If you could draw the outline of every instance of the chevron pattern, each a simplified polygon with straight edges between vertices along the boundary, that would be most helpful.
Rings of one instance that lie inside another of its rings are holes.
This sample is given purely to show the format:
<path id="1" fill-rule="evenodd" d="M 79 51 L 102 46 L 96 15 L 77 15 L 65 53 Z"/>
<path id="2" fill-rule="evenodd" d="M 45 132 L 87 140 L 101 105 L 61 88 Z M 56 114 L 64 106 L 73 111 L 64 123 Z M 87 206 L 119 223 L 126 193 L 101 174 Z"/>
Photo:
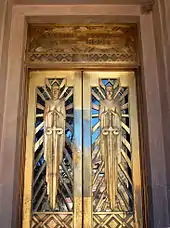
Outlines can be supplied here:
<path id="1" fill-rule="evenodd" d="M 93 228 L 133 228 L 134 226 L 134 222 L 133 213 L 116 212 L 114 213 L 94 213 L 93 216 Z"/>
<path id="2" fill-rule="evenodd" d="M 65 228 L 72 228 L 73 226 L 73 215 L 71 214 L 65 214 L 67 213 L 61 214 L 57 214 L 39 213 L 34 213 L 33 217 L 32 218 L 32 228 Z"/>

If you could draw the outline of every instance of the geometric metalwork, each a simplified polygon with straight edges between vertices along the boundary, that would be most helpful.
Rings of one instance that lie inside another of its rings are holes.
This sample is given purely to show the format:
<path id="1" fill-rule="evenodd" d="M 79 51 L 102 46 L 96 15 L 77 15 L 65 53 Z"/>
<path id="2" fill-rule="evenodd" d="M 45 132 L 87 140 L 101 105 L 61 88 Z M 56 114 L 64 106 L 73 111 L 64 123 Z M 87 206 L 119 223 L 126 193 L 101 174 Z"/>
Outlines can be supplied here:
<path id="1" fill-rule="evenodd" d="M 131 142 L 130 127 L 129 123 L 130 119 L 128 91 L 129 91 L 127 87 L 121 87 L 118 79 L 104 79 L 99 81 L 99 85 L 97 87 L 93 87 L 91 92 L 92 94 L 92 154 L 93 188 L 92 187 L 93 196 L 93 207 L 94 211 L 133 211 L 133 192 L 132 169 Z M 114 109 L 114 105 L 113 101 L 117 103 L 117 107 L 121 106 L 120 107 L 120 117 L 118 114 L 118 120 L 114 119 L 116 115 L 114 111 L 108 111 Z M 107 94 L 109 89 L 111 89 L 112 96 L 111 101 L 112 102 L 111 109 L 107 108 L 109 105 L 108 100 L 106 100 Z M 102 109 L 103 103 L 105 101 L 105 112 L 106 120 L 100 119 L 102 118 L 100 109 Z M 110 125 L 109 120 L 109 115 L 113 114 L 112 121 L 113 129 Z M 116 141 L 116 139 L 120 134 L 120 142 Z M 113 206 L 111 200 L 115 200 L 114 207 Z M 104 130 L 107 136 L 102 136 Z M 121 127 L 116 128 L 116 124 Z M 114 130 L 118 131 L 114 135 Z M 103 122 L 107 125 L 103 126 Z M 102 139 L 105 142 L 101 142 Z M 120 124 L 117 123 L 120 121 Z M 111 194 L 109 191 L 110 188 Z M 115 199 L 111 198 L 115 197 Z"/>
<path id="2" fill-rule="evenodd" d="M 23 216 L 22 227 L 27 228 L 33 227 L 36 228 L 41 227 L 48 228 L 65 227 L 70 228 L 72 227 L 81 228 L 82 224 L 82 136 L 82 130 L 81 126 L 82 122 L 81 93 L 81 73 L 74 71 L 40 71 L 36 70 L 30 72 L 29 94 L 28 103 L 27 131 L 26 142 L 25 166 L 24 181 L 23 208 Z"/>
<path id="3" fill-rule="evenodd" d="M 45 228 L 72 228 L 72 214 L 67 213 L 59 214 L 38 213 L 35 213 L 32 218 L 32 228 L 36 228 L 40 227 Z"/>
<path id="4" fill-rule="evenodd" d="M 136 48 L 136 37 L 137 32 L 136 25 L 132 24 L 125 25 L 117 24 L 93 25 L 92 24 L 86 25 L 65 25 L 47 24 L 45 27 L 39 24 L 35 25 L 30 25 L 28 29 L 28 42 L 27 57 L 26 59 L 27 63 L 62 63 L 60 62 L 69 63 L 99 63 L 99 64 L 103 63 L 138 64 L 138 58 Z"/>
<path id="5" fill-rule="evenodd" d="M 113 212 L 115 213 L 109 213 L 108 211 L 107 215 L 105 212 L 105 214 L 99 213 L 95 213 L 93 216 L 93 228 L 105 227 L 106 228 L 120 228 L 124 227 L 129 228 L 133 228 L 134 226 L 134 218 L 132 213 L 120 213 Z"/>
<path id="6" fill-rule="evenodd" d="M 93 71 L 80 73 L 79 71 L 32 71 L 30 75 L 26 147 L 25 175 L 24 184 L 23 217 L 23 228 L 55 228 L 59 227 L 74 228 L 88 227 L 93 228 L 103 227 L 108 228 L 119 228 L 124 227 L 131 228 L 136 227 L 143 228 L 142 213 L 141 188 L 138 135 L 138 129 L 136 109 L 135 76 L 133 72 L 97 72 Z"/>
<path id="7" fill-rule="evenodd" d="M 73 138 L 73 122 L 74 118 L 73 109 L 73 88 L 67 87 L 65 79 L 60 79 L 48 78 L 45 82 L 45 86 L 37 88 L 37 94 L 36 117 L 35 130 L 34 163 L 33 191 L 33 212 L 42 211 L 73 211 L 73 175 L 72 154 L 71 145 Z M 47 192 L 49 185 L 47 174 L 47 165 L 49 166 L 46 157 L 51 155 L 44 156 L 45 147 L 44 142 L 44 112 L 46 103 L 51 100 L 52 94 L 52 90 L 54 86 L 58 86 L 59 90 L 59 99 L 64 101 L 65 107 L 66 117 L 65 138 L 65 146 L 60 153 L 58 148 L 56 154 L 62 153 L 62 159 L 59 165 L 59 178 L 54 181 L 59 182 L 59 186 L 58 190 L 56 194 L 56 200 L 54 208 L 50 207 L 50 196 Z"/>

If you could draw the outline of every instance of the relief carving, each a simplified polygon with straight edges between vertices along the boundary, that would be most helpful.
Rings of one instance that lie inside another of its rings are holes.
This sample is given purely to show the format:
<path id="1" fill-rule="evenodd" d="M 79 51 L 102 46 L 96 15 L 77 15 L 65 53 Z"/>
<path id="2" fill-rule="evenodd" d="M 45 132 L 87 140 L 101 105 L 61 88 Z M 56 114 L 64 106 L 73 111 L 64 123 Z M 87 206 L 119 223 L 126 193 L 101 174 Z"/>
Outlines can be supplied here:
<path id="1" fill-rule="evenodd" d="M 27 53 L 27 63 L 46 63 L 51 62 L 58 63 L 62 62 L 83 63 L 83 62 L 88 63 L 100 62 L 109 63 L 115 62 L 122 63 L 137 63 L 138 61 L 136 50 L 136 26 L 132 24 L 133 25 L 96 25 L 78 26 L 50 25 L 50 24 L 45 27 L 36 25 L 31 25 L 28 32 L 29 38 Z"/>
<path id="2" fill-rule="evenodd" d="M 100 110 L 101 132 L 101 151 L 103 160 L 105 164 L 105 170 L 106 180 L 107 192 L 110 199 L 111 209 L 114 210 L 116 206 L 117 181 L 118 158 L 121 148 L 121 132 L 120 134 L 121 129 L 120 110 L 120 106 L 117 100 L 113 98 L 113 87 L 111 86 L 107 86 L 106 89 L 106 99 L 104 99 L 101 103 Z"/>
<path id="3" fill-rule="evenodd" d="M 45 131 L 45 138 L 44 155 L 47 165 L 46 171 L 47 191 L 49 198 L 50 207 L 54 210 L 56 207 L 56 199 L 58 190 L 59 176 L 59 167 L 62 161 L 65 142 L 65 104 L 64 100 L 59 99 L 59 87 L 57 86 L 53 86 L 52 89 L 52 99 L 47 101 L 46 101 L 44 113 Z"/>

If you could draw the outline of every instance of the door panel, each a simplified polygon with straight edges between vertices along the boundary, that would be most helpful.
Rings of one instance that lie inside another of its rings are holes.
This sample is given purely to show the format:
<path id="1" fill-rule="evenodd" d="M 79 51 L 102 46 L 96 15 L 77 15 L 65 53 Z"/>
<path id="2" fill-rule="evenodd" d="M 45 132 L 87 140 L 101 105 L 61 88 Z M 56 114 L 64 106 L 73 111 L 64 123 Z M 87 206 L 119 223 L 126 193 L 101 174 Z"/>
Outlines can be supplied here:
<path id="1" fill-rule="evenodd" d="M 110 228 L 125 227 L 129 228 L 134 227 L 143 227 L 142 220 L 141 179 L 140 173 L 139 150 L 138 127 L 136 107 L 135 76 L 133 72 L 104 72 L 54 71 L 31 71 L 30 75 L 28 108 L 24 188 L 23 211 L 23 227 L 26 228 L 57 228 L 63 227 L 70 228 L 96 228 L 101 227 Z"/>
<path id="2" fill-rule="evenodd" d="M 133 72 L 84 72 L 83 89 L 84 93 L 83 106 L 84 137 L 83 150 L 84 157 L 83 161 L 84 172 L 83 187 L 85 196 L 84 201 L 86 218 L 84 220 L 84 227 L 113 227 L 142 227 L 142 208 L 141 193 L 140 170 L 139 156 L 138 133 L 136 106 L 135 77 Z"/>
<path id="3" fill-rule="evenodd" d="M 76 227 L 82 227 L 82 153 L 82 108 L 81 89 L 82 85 L 81 80 L 81 76 L 79 72 L 59 71 L 61 72 L 43 71 L 35 71 L 30 73 L 29 94 L 28 111 L 27 128 L 26 151 L 24 194 L 23 215 L 23 228 L 50 227 L 63 227 L 72 228 L 74 223 Z M 48 102 L 52 100 L 53 93 L 52 92 L 53 88 L 57 88 L 59 91 L 58 98 L 59 102 L 58 106 L 62 106 L 64 101 L 64 111 L 58 110 L 61 114 L 65 113 L 64 122 L 66 123 L 63 125 L 64 131 L 63 135 L 54 135 L 55 131 L 51 128 L 52 134 L 46 134 L 47 130 L 46 124 L 50 119 L 46 121 L 45 113 L 48 112 L 47 107 Z M 63 148 L 61 148 L 63 138 L 65 142 Z M 53 139 L 55 141 L 55 145 L 49 141 Z M 56 182 L 60 183 L 58 187 L 56 187 Z M 59 158 L 59 153 L 62 153 L 61 158 Z"/>

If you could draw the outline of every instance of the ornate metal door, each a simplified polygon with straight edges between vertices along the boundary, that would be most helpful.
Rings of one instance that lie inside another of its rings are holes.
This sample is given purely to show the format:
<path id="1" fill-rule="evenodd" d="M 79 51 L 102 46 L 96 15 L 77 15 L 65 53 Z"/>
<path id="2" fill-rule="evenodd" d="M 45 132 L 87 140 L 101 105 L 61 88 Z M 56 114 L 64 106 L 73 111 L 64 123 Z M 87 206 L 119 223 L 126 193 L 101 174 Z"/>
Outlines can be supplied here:
<path id="1" fill-rule="evenodd" d="M 136 108 L 135 76 L 133 72 L 85 72 L 83 76 L 83 152 L 83 180 L 84 222 L 84 227 L 91 227 L 96 228 L 100 227 L 111 228 L 124 227 L 128 228 L 137 227 L 143 227 L 142 222 L 142 211 L 141 188 L 139 153 L 138 128 Z"/>
<path id="2" fill-rule="evenodd" d="M 24 188 L 23 211 L 23 228 L 58 228 L 62 227 L 69 228 L 96 228 L 103 227 L 107 228 L 126 227 L 143 227 L 142 222 L 142 210 L 141 187 L 138 136 L 138 129 L 136 109 L 135 76 L 133 72 L 98 72 L 60 71 L 31 71 L 30 76 L 27 128 Z"/>

